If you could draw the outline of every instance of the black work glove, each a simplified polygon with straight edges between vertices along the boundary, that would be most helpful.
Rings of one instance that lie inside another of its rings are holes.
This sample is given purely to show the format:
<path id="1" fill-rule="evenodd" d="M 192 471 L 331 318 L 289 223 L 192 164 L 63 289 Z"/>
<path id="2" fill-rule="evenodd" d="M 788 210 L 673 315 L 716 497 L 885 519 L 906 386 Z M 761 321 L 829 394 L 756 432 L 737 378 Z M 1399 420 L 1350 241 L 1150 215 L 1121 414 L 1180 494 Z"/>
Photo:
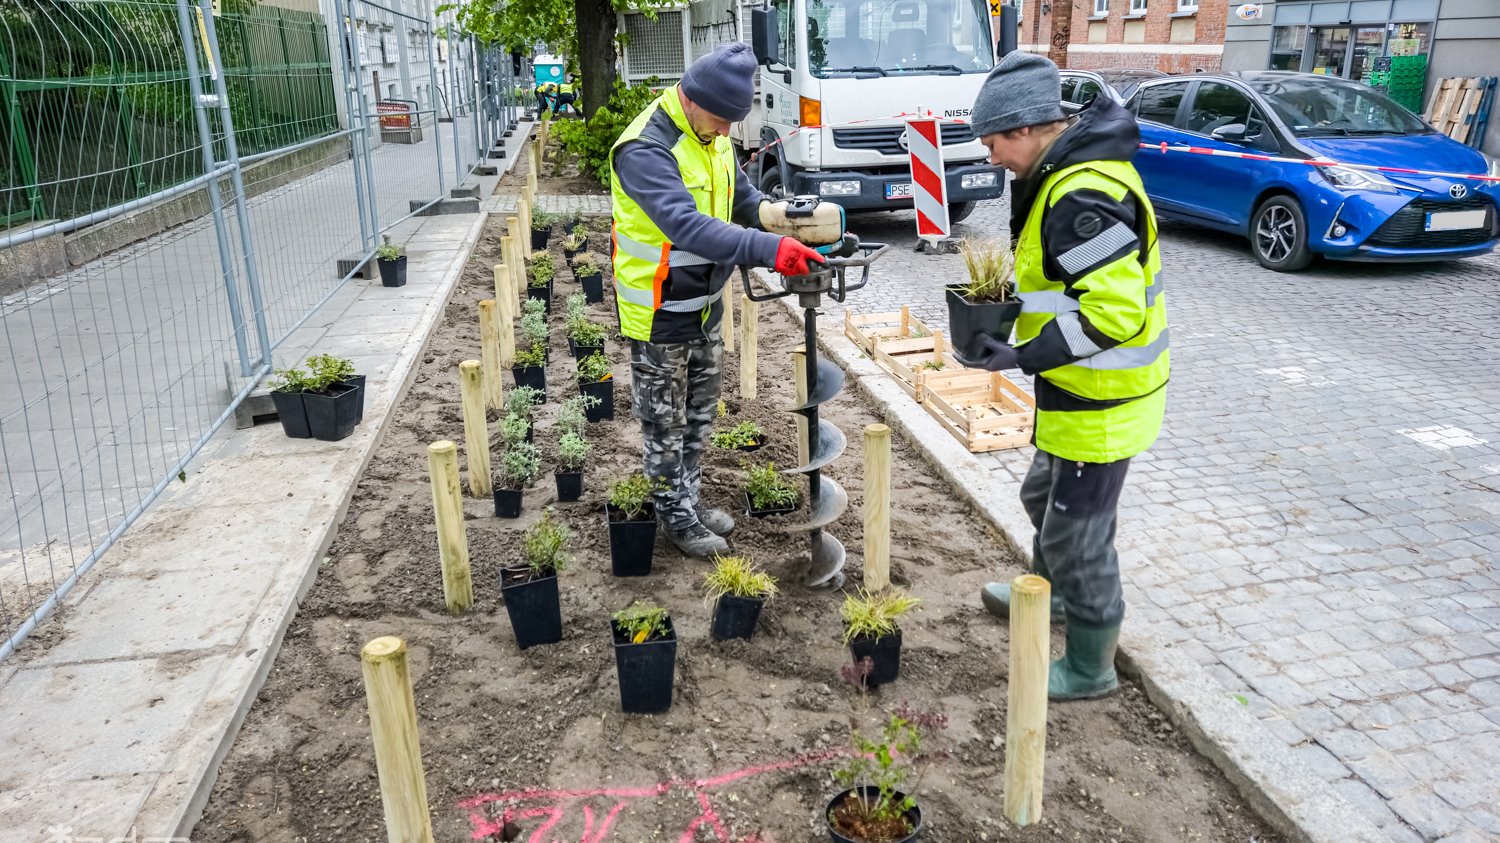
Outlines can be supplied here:
<path id="1" fill-rule="evenodd" d="M 1009 344 L 985 335 L 983 341 L 986 352 L 984 356 L 978 359 L 970 360 L 955 352 L 955 356 L 961 364 L 967 368 L 976 368 L 991 371 L 1000 371 L 1019 368 L 1018 353 L 1016 349 Z"/>

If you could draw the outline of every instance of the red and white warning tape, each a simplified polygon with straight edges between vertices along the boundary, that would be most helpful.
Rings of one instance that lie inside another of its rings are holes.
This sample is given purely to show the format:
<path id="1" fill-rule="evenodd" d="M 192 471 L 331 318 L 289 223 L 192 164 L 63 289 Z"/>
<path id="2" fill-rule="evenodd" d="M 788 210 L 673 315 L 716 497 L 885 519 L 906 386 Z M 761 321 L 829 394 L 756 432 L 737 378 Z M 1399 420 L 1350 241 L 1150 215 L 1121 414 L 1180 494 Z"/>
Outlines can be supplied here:
<path id="1" fill-rule="evenodd" d="M 1365 171 L 1500 183 L 1500 176 L 1464 174 L 1408 168 L 1353 164 L 1318 158 L 1302 159 L 1232 151 L 1183 145 L 1174 145 L 1162 142 L 1158 144 L 1141 143 L 1140 147 L 1145 150 L 1159 151 L 1164 154 L 1170 152 L 1207 155 L 1258 161 L 1307 165 L 1315 167 L 1337 167 Z"/>

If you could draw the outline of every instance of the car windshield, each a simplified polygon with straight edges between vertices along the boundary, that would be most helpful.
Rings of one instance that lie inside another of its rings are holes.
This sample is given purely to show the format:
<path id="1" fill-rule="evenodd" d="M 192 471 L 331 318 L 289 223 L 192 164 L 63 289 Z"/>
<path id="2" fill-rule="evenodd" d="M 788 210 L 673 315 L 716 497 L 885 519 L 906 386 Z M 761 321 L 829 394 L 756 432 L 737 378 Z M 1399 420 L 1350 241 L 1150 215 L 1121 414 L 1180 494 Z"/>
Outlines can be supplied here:
<path id="1" fill-rule="evenodd" d="M 1361 84 L 1305 77 L 1250 80 L 1251 87 L 1264 97 L 1272 109 L 1297 136 L 1388 135 L 1423 134 L 1431 131 L 1421 120 L 1383 95 Z"/>
<path id="2" fill-rule="evenodd" d="M 809 62 L 814 75 L 823 78 L 873 75 L 886 76 L 915 74 L 950 75 L 987 72 L 994 66 L 988 9 L 983 0 L 807 0 Z"/>

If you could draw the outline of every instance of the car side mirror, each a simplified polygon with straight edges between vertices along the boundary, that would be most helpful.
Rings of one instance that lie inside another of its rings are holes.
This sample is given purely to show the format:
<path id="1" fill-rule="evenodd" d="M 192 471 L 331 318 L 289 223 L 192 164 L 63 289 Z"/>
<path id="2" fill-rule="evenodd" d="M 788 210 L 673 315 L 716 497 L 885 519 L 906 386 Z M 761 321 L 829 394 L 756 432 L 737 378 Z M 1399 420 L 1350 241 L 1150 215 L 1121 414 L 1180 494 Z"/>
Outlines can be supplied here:
<path id="1" fill-rule="evenodd" d="M 1226 125 L 1214 130 L 1210 135 L 1213 139 L 1231 143 L 1244 143 L 1247 139 L 1247 127 L 1243 124 L 1239 124 L 1235 123 Z"/>
<path id="2" fill-rule="evenodd" d="M 751 10 L 751 41 L 753 53 L 760 65 L 769 66 L 781 63 L 777 34 L 779 30 L 779 13 L 775 8 L 767 6 Z"/>

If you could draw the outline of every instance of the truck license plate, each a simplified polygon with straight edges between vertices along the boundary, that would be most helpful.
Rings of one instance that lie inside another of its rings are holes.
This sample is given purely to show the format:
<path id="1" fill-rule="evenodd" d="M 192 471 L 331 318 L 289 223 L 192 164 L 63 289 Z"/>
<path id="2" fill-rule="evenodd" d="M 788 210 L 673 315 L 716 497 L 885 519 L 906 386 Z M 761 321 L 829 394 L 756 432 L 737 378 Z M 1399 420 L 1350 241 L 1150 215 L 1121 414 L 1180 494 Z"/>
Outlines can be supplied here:
<path id="1" fill-rule="evenodd" d="M 1484 227 L 1486 222 L 1486 210 L 1474 210 L 1472 211 L 1446 212 L 1435 212 L 1426 214 L 1426 230 L 1430 232 L 1435 231 L 1449 231 L 1475 229 Z"/>
<path id="2" fill-rule="evenodd" d="M 888 199 L 912 198 L 912 186 L 910 182 L 903 182 L 901 183 L 887 183 L 885 186 L 885 197 Z"/>

